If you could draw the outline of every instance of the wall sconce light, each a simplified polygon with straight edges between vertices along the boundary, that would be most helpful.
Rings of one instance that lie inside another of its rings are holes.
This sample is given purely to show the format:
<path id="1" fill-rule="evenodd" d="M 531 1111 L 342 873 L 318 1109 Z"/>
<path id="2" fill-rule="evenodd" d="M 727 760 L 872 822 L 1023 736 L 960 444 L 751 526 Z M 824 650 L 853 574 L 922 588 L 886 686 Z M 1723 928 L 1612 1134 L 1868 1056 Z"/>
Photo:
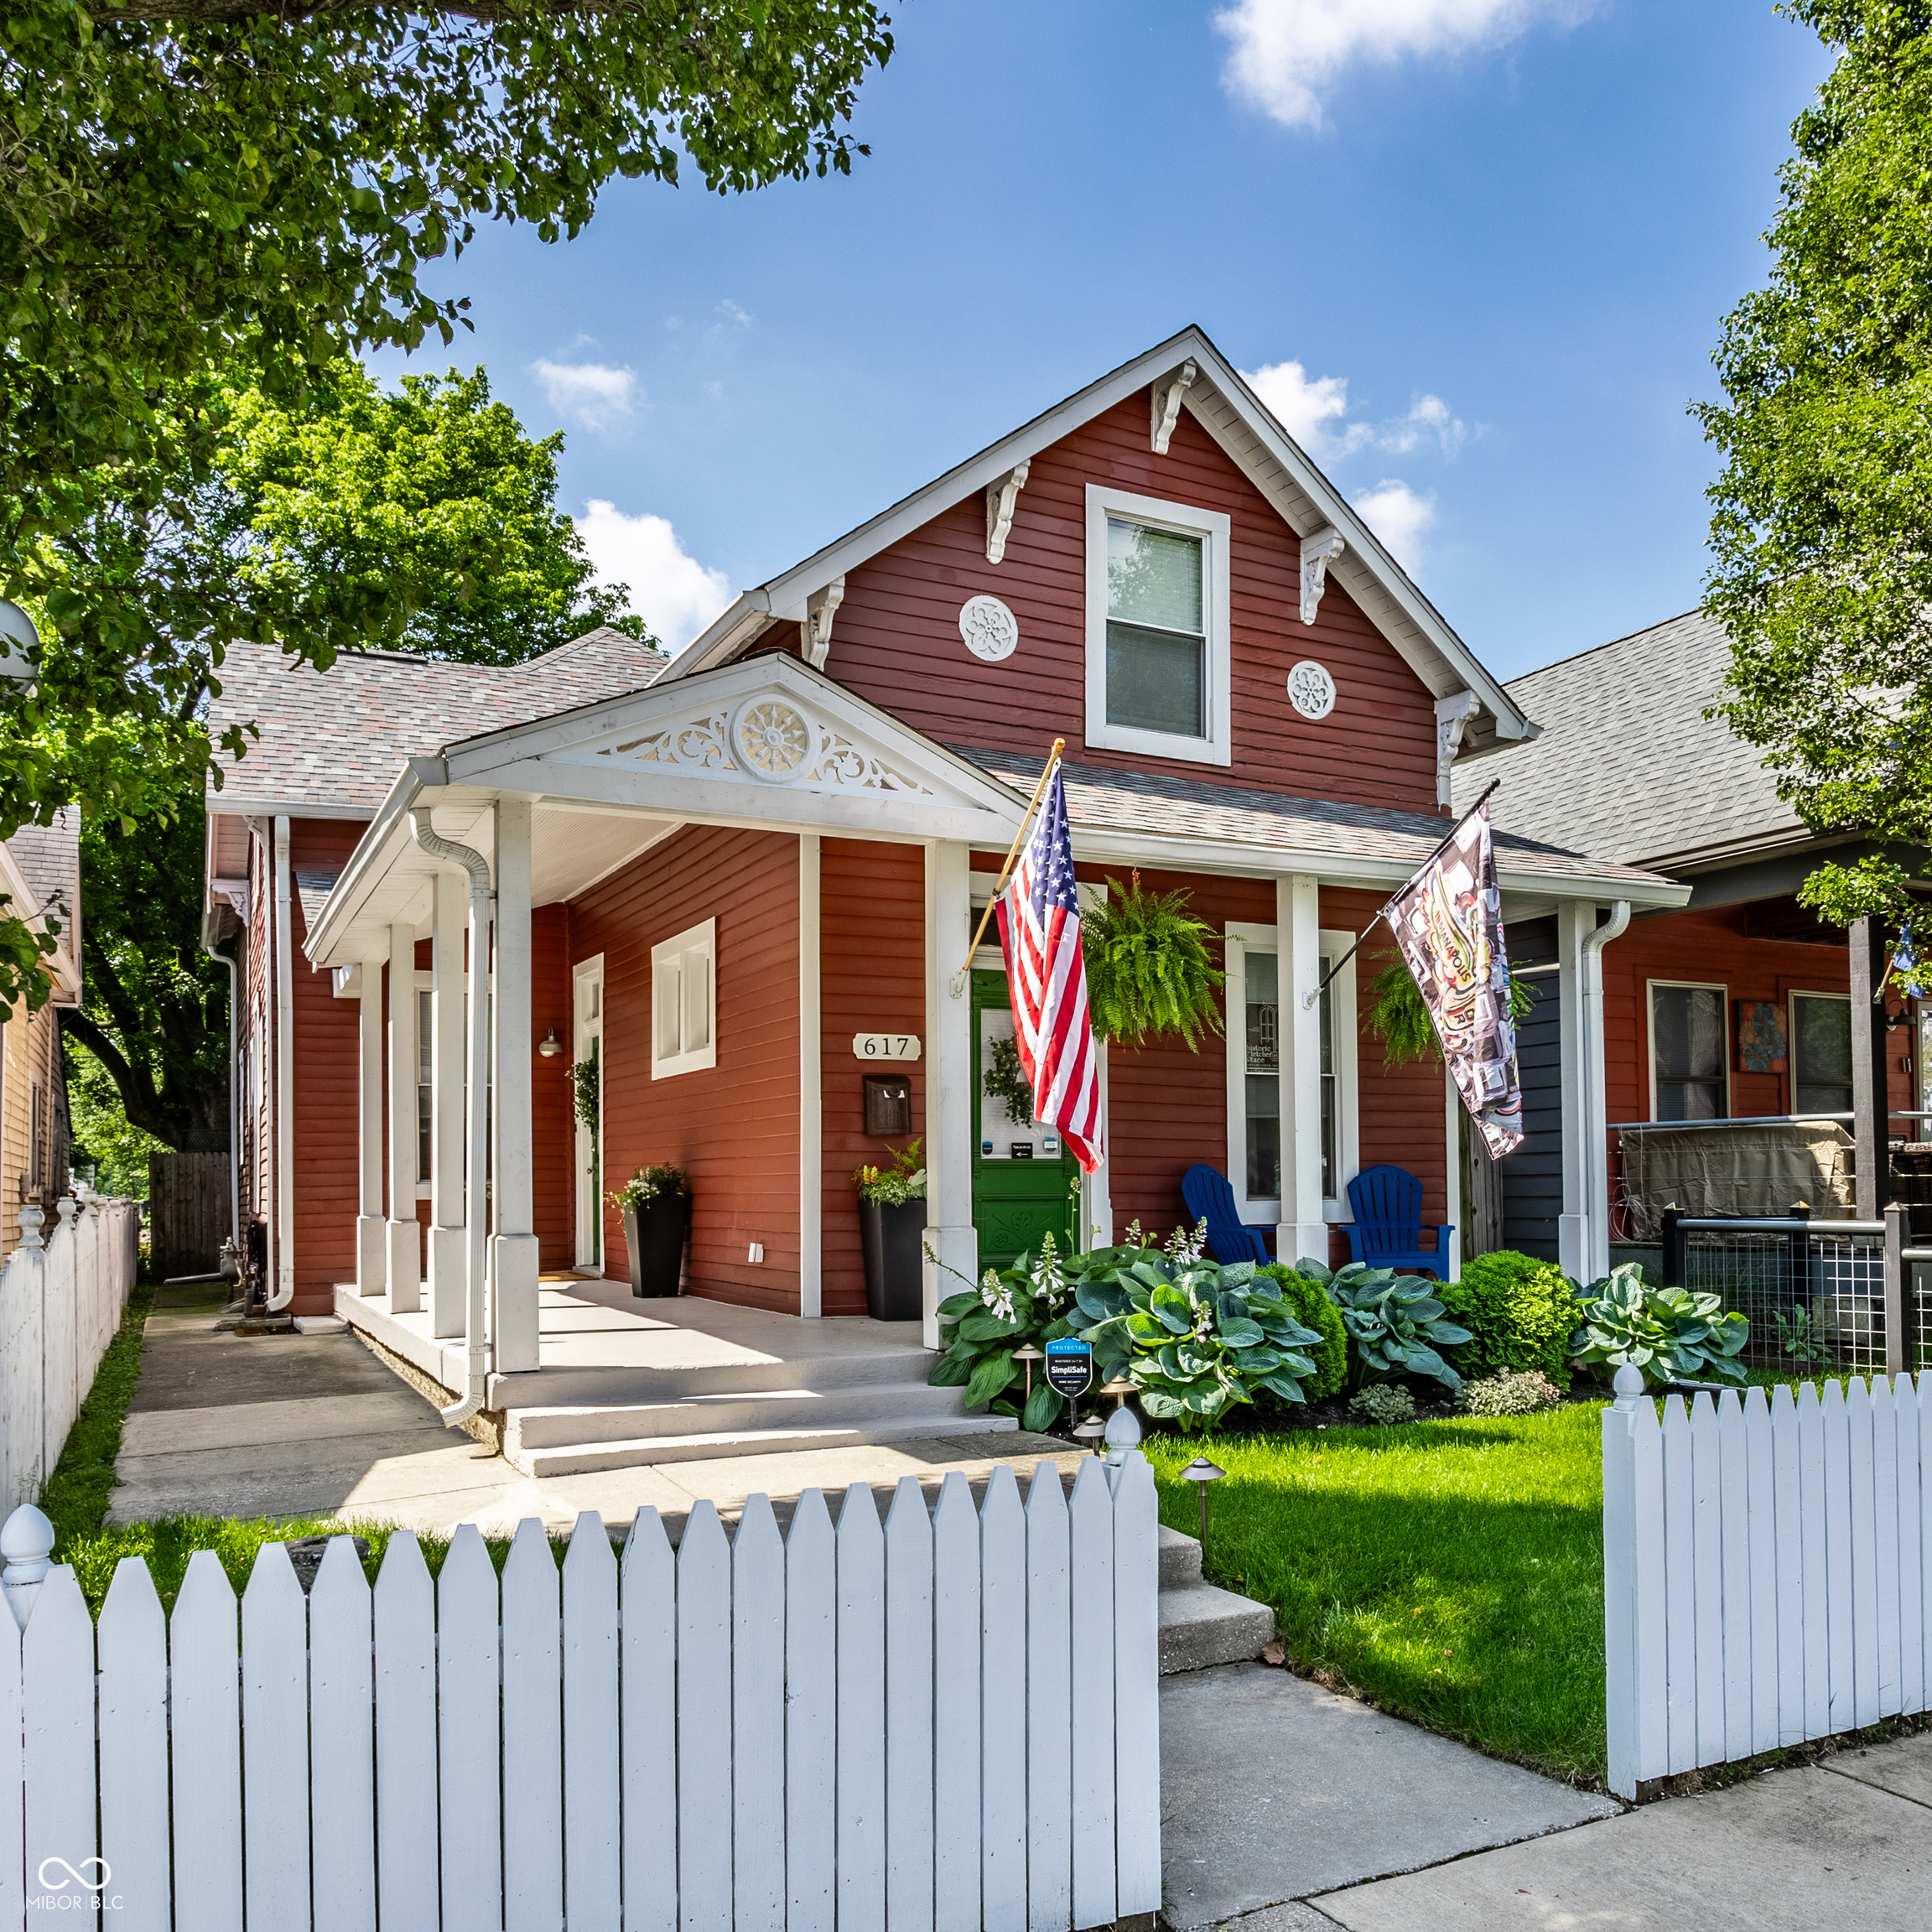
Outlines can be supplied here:
<path id="1" fill-rule="evenodd" d="M 540 1055 L 546 1058 L 553 1058 L 563 1052 L 564 1047 L 557 1035 L 557 1029 L 553 1025 L 540 1044 L 538 1050 Z"/>

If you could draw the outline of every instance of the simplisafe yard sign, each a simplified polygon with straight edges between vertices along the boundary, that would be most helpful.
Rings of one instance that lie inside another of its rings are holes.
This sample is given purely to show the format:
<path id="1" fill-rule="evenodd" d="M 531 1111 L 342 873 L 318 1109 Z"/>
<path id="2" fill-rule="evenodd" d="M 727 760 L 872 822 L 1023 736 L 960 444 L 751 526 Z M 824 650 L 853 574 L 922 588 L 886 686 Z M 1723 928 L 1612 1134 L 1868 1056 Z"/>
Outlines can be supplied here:
<path id="1" fill-rule="evenodd" d="M 1091 1344 L 1078 1338 L 1068 1337 L 1049 1341 L 1046 1345 L 1047 1381 L 1057 1392 L 1069 1397 L 1078 1397 L 1090 1387 L 1093 1377 L 1093 1351 Z"/>

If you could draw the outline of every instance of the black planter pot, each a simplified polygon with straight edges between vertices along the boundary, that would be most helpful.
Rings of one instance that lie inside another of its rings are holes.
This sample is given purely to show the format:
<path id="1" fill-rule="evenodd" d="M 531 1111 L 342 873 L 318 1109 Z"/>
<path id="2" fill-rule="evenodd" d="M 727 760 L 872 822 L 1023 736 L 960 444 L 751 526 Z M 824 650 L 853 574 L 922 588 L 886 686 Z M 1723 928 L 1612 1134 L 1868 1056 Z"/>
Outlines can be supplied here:
<path id="1" fill-rule="evenodd" d="M 681 1270 L 688 1217 L 689 1197 L 669 1196 L 625 1209 L 625 1226 L 632 1295 L 638 1296 L 675 1296 L 679 1293 Z"/>
<path id="2" fill-rule="evenodd" d="M 917 1321 L 922 1316 L 922 1236 L 927 1220 L 927 1202 L 921 1197 L 894 1206 L 862 1199 L 859 1204 L 868 1308 L 871 1318 L 885 1321 Z"/>

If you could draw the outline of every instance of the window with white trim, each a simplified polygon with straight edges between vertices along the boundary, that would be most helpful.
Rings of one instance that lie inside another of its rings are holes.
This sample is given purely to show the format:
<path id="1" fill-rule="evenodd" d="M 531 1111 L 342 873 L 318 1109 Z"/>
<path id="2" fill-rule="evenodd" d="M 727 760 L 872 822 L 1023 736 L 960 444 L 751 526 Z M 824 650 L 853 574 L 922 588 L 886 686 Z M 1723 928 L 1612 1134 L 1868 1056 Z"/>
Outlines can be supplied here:
<path id="1" fill-rule="evenodd" d="M 1846 995 L 1794 992 L 1790 994 L 1789 1044 L 1793 1113 L 1845 1113 L 1853 1109 L 1852 1050 L 1850 999 Z"/>
<path id="2" fill-rule="evenodd" d="M 1091 746 L 1223 765 L 1231 763 L 1228 562 L 1229 520 L 1227 515 L 1091 485 L 1087 487 L 1087 743 Z"/>
<path id="3" fill-rule="evenodd" d="M 1728 1116 L 1727 988 L 1723 984 L 1652 981 L 1649 983 L 1652 1108 L 1650 1118 L 1662 1122 L 1724 1119 Z"/>
<path id="4" fill-rule="evenodd" d="M 1259 1225 L 1280 1218 L 1280 1128 L 1279 963 L 1275 927 L 1229 923 L 1225 949 L 1228 1021 L 1228 1171 L 1245 1222 Z M 1355 962 L 1348 958 L 1318 1000 L 1323 1216 L 1332 1223 L 1349 1220 L 1346 1185 L 1359 1171 L 1357 1030 L 1346 1021 L 1356 1010 Z M 1319 974 L 1324 978 L 1355 942 L 1353 933 L 1325 931 L 1319 933 Z"/>
<path id="5" fill-rule="evenodd" d="M 652 1078 L 666 1078 L 715 1066 L 715 918 L 692 927 L 652 948 Z"/>

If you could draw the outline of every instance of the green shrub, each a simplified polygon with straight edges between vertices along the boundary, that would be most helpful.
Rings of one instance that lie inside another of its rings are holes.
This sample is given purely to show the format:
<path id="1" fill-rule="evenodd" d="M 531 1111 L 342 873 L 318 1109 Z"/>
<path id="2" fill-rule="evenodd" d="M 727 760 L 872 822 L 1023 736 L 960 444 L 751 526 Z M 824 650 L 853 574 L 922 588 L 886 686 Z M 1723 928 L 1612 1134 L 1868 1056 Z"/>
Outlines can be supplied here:
<path id="1" fill-rule="evenodd" d="M 1339 1313 L 1320 1283 L 1279 1262 L 1257 1270 L 1281 1283 L 1281 1296 L 1297 1320 L 1322 1337 L 1318 1344 L 1304 1345 L 1304 1351 L 1316 1363 L 1316 1375 L 1302 1384 L 1306 1400 L 1313 1402 L 1339 1392 L 1346 1384 L 1348 1369 L 1347 1335 Z"/>
<path id="2" fill-rule="evenodd" d="M 1675 1379 L 1713 1379 L 1742 1385 L 1746 1379 L 1745 1364 L 1738 1358 L 1748 1338 L 1748 1321 L 1740 1311 L 1724 1312 L 1719 1295 L 1676 1288 L 1647 1290 L 1639 1266 L 1626 1263 L 1583 1293 L 1581 1325 L 1571 1342 L 1571 1360 L 1609 1379 L 1615 1368 L 1627 1363 L 1640 1368 L 1650 1387 Z"/>
<path id="3" fill-rule="evenodd" d="M 1460 1384 L 1460 1374 L 1438 1351 L 1456 1348 L 1470 1341 L 1469 1332 L 1447 1319 L 1433 1279 L 1351 1262 L 1336 1271 L 1306 1255 L 1297 1262 L 1297 1270 L 1321 1285 L 1338 1311 L 1351 1347 L 1350 1380 L 1358 1387 L 1371 1379 L 1415 1374 L 1431 1376 L 1453 1391 Z"/>
<path id="4" fill-rule="evenodd" d="M 1363 1389 L 1349 1400 L 1348 1414 L 1362 1421 L 1378 1426 L 1394 1426 L 1415 1420 L 1414 1398 L 1406 1387 L 1391 1384 L 1376 1384 Z"/>
<path id="5" fill-rule="evenodd" d="M 1561 1405 L 1563 1394 L 1540 1369 L 1516 1373 L 1504 1373 L 1482 1380 L 1466 1383 L 1458 1395 L 1458 1406 L 1467 1415 L 1477 1416 L 1503 1416 L 1529 1414 Z"/>
<path id="6" fill-rule="evenodd" d="M 1512 1250 L 1479 1256 L 1465 1263 L 1459 1280 L 1441 1284 L 1436 1292 L 1452 1317 L 1471 1332 L 1472 1340 L 1454 1353 L 1457 1368 L 1473 1379 L 1538 1370 L 1561 1390 L 1569 1387 L 1568 1344 L 1581 1318 L 1572 1285 L 1557 1265 Z"/>

